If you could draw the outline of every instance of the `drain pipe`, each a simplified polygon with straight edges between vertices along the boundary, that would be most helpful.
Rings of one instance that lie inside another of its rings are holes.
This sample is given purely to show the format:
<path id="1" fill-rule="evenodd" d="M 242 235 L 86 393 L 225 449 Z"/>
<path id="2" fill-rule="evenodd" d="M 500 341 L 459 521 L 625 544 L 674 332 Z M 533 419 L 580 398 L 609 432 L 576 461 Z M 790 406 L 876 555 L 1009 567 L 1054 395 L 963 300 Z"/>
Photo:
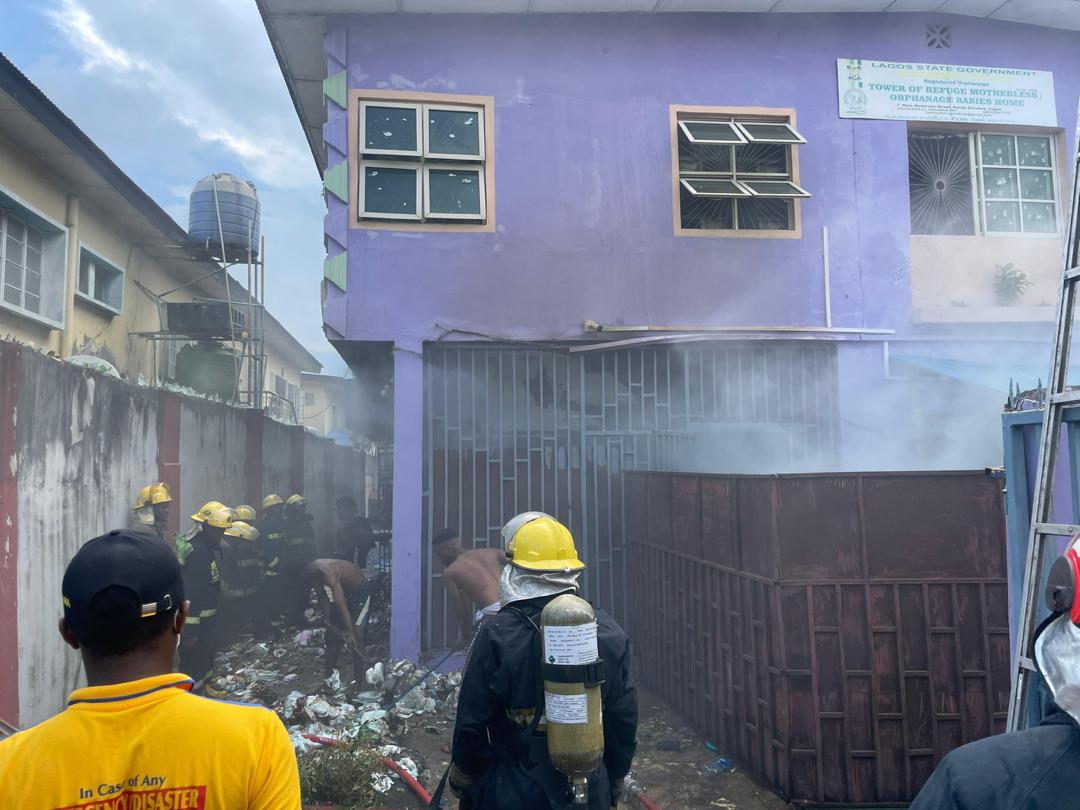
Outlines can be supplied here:
<path id="1" fill-rule="evenodd" d="M 75 336 L 74 329 L 74 300 L 80 264 L 79 235 L 79 197 L 73 194 L 67 196 L 66 205 L 65 224 L 67 228 L 67 246 L 64 271 L 64 289 L 63 324 L 57 335 L 57 340 L 54 350 L 59 357 L 67 357 L 71 355 Z"/>
<path id="2" fill-rule="evenodd" d="M 824 303 L 826 328 L 832 328 L 831 289 L 831 275 L 830 262 L 829 235 L 827 226 L 822 226 L 822 246 L 823 268 Z"/>

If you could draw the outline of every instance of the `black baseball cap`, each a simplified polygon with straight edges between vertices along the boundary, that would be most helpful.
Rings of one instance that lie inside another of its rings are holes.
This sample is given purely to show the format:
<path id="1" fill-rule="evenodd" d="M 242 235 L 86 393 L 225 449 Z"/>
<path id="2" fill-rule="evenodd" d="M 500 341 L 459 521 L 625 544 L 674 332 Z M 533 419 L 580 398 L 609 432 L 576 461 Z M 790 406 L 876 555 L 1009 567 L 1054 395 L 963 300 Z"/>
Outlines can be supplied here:
<path id="1" fill-rule="evenodd" d="M 64 616 L 68 625 L 77 636 L 105 623 L 115 625 L 134 624 L 137 619 L 146 619 L 175 610 L 184 600 L 182 571 L 176 556 L 163 540 L 152 535 L 124 530 L 115 530 L 89 541 L 80 548 L 68 565 L 62 581 Z M 109 588 L 122 588 L 131 592 L 131 601 L 122 600 L 119 606 L 111 599 L 109 615 L 98 615 L 91 603 L 98 594 Z"/>

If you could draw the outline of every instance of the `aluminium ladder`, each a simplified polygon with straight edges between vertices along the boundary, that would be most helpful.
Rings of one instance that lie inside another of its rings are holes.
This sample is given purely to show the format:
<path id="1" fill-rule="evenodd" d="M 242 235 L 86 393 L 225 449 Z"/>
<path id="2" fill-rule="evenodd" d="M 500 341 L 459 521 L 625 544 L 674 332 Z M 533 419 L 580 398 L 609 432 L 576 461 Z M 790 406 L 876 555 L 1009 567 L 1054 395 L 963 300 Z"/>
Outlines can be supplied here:
<path id="1" fill-rule="evenodd" d="M 1073 179 L 1067 238 L 1063 252 L 1063 270 L 1050 372 L 1047 383 L 1023 585 L 1015 660 L 1007 718 L 1007 732 L 1027 728 L 1030 688 L 1036 672 L 1033 660 L 1032 643 L 1038 622 L 1047 540 L 1054 537 L 1071 537 L 1080 533 L 1080 525 L 1052 524 L 1053 476 L 1058 454 L 1063 412 L 1067 408 L 1080 406 L 1080 390 L 1068 390 L 1067 377 L 1078 283 L 1080 279 L 1080 251 L 1078 247 L 1078 210 L 1080 206 L 1080 118 L 1074 152 Z"/>

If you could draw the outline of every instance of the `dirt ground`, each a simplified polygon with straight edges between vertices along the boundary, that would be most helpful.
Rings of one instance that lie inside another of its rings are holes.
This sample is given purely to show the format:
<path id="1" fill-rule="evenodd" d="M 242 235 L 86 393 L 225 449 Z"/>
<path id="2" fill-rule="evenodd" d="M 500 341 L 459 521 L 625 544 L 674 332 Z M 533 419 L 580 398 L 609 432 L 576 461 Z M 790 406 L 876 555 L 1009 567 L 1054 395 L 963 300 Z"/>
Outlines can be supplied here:
<path id="1" fill-rule="evenodd" d="M 662 810 L 784 810 L 791 806 L 773 794 L 769 789 L 736 765 L 733 770 L 718 776 L 705 775 L 703 768 L 722 755 L 707 747 L 705 739 L 691 729 L 660 700 L 643 688 L 639 693 L 639 745 L 633 768 L 648 796 Z M 433 791 L 448 761 L 454 719 L 440 716 L 421 727 L 412 728 L 400 741 L 403 746 L 420 754 L 430 766 L 431 778 L 423 784 Z M 676 740 L 682 748 L 678 751 L 657 750 L 657 741 L 670 743 Z M 456 810 L 457 802 L 451 799 L 443 804 L 448 808 Z"/>
<path id="2" fill-rule="evenodd" d="M 262 702 L 278 711 L 299 732 L 313 732 L 319 736 L 340 738 L 364 706 L 378 700 L 386 708 L 400 689 L 374 686 L 366 682 L 353 683 L 349 655 L 342 655 L 341 686 L 324 681 L 322 621 L 310 610 L 304 628 L 293 628 L 275 640 L 258 642 L 247 637 L 222 650 L 212 683 L 225 698 Z M 639 744 L 633 770 L 650 798 L 661 810 L 782 810 L 791 807 L 739 766 L 713 776 L 704 769 L 724 754 L 713 749 L 662 701 L 643 688 L 639 692 Z M 358 739 L 374 746 L 388 743 L 400 747 L 393 757 L 415 763 L 421 783 L 433 793 L 448 763 L 457 701 L 452 689 L 447 693 L 444 678 L 442 692 L 428 680 L 426 693 L 433 698 L 426 711 L 402 718 L 389 714 L 372 735 L 365 730 Z M 419 801 L 396 778 L 389 790 L 376 798 L 374 807 L 401 810 L 420 807 Z M 368 654 L 370 661 L 384 658 L 387 646 L 388 615 L 380 612 L 370 629 Z M 340 715 L 303 716 L 287 709 L 289 695 L 298 692 L 306 696 L 307 705 L 341 706 Z M 444 808 L 457 810 L 457 803 L 447 790 Z"/>

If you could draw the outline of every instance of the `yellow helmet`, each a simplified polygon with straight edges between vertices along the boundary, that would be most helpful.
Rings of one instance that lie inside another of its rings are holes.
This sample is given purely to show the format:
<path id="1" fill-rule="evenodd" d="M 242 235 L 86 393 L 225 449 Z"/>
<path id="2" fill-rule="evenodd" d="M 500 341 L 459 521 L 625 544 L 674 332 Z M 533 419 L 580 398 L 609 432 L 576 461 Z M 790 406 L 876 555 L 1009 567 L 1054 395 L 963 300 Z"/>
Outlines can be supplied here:
<path id="1" fill-rule="evenodd" d="M 191 519 L 204 524 L 214 513 L 223 508 L 227 508 L 223 503 L 216 501 L 209 501 L 202 506 L 194 515 L 191 515 Z"/>
<path id="2" fill-rule="evenodd" d="M 273 506 L 280 505 L 283 503 L 282 499 L 277 494 L 272 494 L 265 497 L 262 502 L 262 508 L 264 511 Z"/>
<path id="3" fill-rule="evenodd" d="M 168 503 L 172 502 L 171 492 L 167 484 L 163 482 L 160 482 L 155 484 L 151 485 L 149 495 L 149 502 L 154 505 L 164 503 Z"/>
<path id="4" fill-rule="evenodd" d="M 307 499 L 302 494 L 294 494 L 287 497 L 286 504 L 290 506 L 307 505 L 308 503 Z"/>
<path id="5" fill-rule="evenodd" d="M 248 505 L 238 505 L 235 509 L 237 520 L 250 523 L 250 522 L 255 520 L 257 516 L 254 508 Z"/>
<path id="6" fill-rule="evenodd" d="M 205 521 L 206 525 L 213 526 L 219 528 L 229 528 L 236 519 L 236 511 L 229 507 L 223 506 L 212 513 Z"/>
<path id="7" fill-rule="evenodd" d="M 224 535 L 231 537 L 235 537 L 247 541 L 255 541 L 259 536 L 259 531 L 242 520 L 236 520 L 225 530 Z"/>
<path id="8" fill-rule="evenodd" d="M 133 510 L 137 510 L 145 506 L 150 502 L 152 486 L 148 485 L 139 490 L 135 502 L 133 506 Z"/>
<path id="9" fill-rule="evenodd" d="M 565 526 L 550 516 L 541 513 L 537 516 L 519 522 L 524 515 L 512 519 L 505 528 L 513 528 L 507 541 L 506 552 L 510 561 L 519 568 L 538 571 L 568 571 L 585 569 L 585 565 L 578 557 L 572 534 Z"/>

